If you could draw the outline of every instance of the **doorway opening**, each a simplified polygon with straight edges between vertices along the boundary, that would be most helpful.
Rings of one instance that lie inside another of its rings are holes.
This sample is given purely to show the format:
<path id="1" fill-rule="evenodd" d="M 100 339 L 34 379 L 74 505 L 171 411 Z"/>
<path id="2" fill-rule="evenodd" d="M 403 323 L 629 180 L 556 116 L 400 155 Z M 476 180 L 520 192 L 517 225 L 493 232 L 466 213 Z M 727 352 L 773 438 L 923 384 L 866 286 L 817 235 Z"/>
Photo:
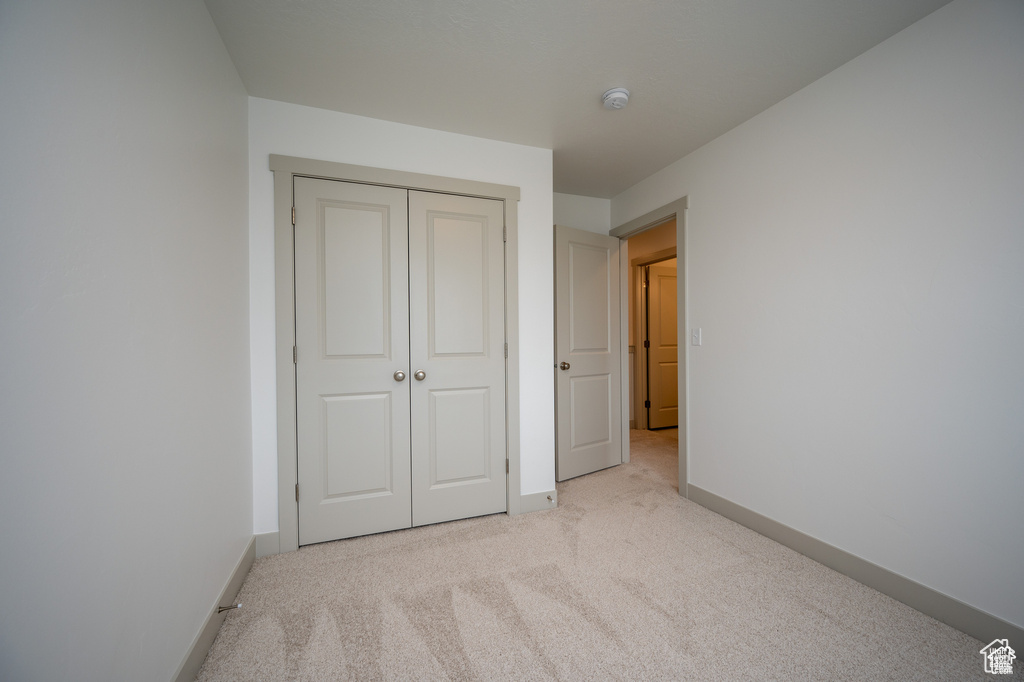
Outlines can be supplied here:
<path id="1" fill-rule="evenodd" d="M 628 341 L 629 367 L 629 425 L 631 430 L 645 430 L 678 427 L 678 383 L 676 218 L 671 219 L 627 239 L 630 262 L 629 283 Z"/>
<path id="2" fill-rule="evenodd" d="M 504 340 L 489 331 L 486 337 L 499 340 L 486 352 L 496 358 L 500 352 L 504 368 L 504 428 L 497 426 L 491 431 L 504 431 L 502 444 L 497 447 L 504 451 L 504 465 L 498 459 L 486 473 L 501 481 L 499 497 L 504 495 L 506 512 L 512 515 L 547 507 L 553 500 L 547 493 L 521 496 L 519 395 L 518 266 L 518 232 L 517 205 L 520 190 L 516 187 L 270 154 L 270 168 L 274 175 L 276 326 L 277 350 L 278 454 L 278 552 L 296 551 L 299 545 L 299 506 L 303 494 L 310 495 L 308 485 L 302 493 L 299 486 L 297 372 L 302 358 L 345 355 L 372 359 L 387 353 L 361 350 L 347 353 L 325 352 L 327 339 L 347 338 L 351 328 L 343 326 L 332 336 L 317 331 L 315 338 L 299 347 L 296 325 L 296 223 L 304 209 L 296 207 L 294 191 L 298 179 L 307 178 L 441 195 L 461 196 L 501 202 L 500 215 L 489 222 L 506 228 L 493 235 L 494 245 L 500 238 L 503 254 L 490 270 L 502 270 L 503 281 L 488 288 L 504 299 Z M 420 364 L 416 366 L 393 364 L 384 368 L 383 375 L 387 386 L 402 385 L 409 373 L 413 382 L 437 378 L 437 373 Z M 395 252 L 386 246 L 382 227 L 375 239 L 371 229 L 364 230 L 367 250 L 374 244 L 381 264 L 384 253 L 390 259 Z M 333 499 L 388 493 L 366 485 L 363 490 L 328 490 Z M 391 210 L 379 202 L 370 202 L 379 214 L 388 213 L 408 217 L 408 207 Z M 357 389 L 344 396 L 373 397 L 384 392 L 378 389 Z M 338 229 L 315 229 L 318 240 L 336 239 Z M 458 330 L 447 338 L 451 344 L 465 344 L 467 335 Z M 457 444 L 464 444 L 464 434 L 456 425 L 448 430 Z M 376 277 L 384 287 L 388 281 L 379 273 L 392 271 L 393 265 L 389 259 L 387 267 L 378 268 Z M 447 226 L 447 233 L 460 233 L 464 225 L 459 220 Z M 377 468 L 364 475 L 391 476 L 390 471 Z M 465 315 L 448 313 L 455 324 L 465 324 Z M 318 394 L 323 400 L 337 400 L 331 389 Z M 403 324 L 400 319 L 394 323 L 378 324 L 378 328 L 399 328 Z M 466 396 L 451 390 L 445 397 L 458 401 Z M 450 356 L 467 355 L 465 347 L 461 346 L 451 351 Z M 468 477 L 448 470 L 448 480 Z M 389 436 L 382 428 L 377 443 L 388 441 Z M 402 287 L 400 283 L 392 288 L 400 301 Z M 378 308 L 382 315 L 386 308 L 378 296 Z M 487 305 L 487 311 L 500 309 L 501 304 Z M 437 354 L 436 333 L 431 352 Z M 481 318 L 487 317 L 480 301 Z M 338 211 L 332 210 L 332 221 L 338 217 Z M 327 279 L 318 277 L 317 287 Z M 334 249 L 344 257 L 346 250 Z M 451 211 L 437 211 L 449 217 Z M 399 236 L 393 243 L 400 244 L 403 240 Z M 389 350 L 398 347 L 389 341 Z M 430 306 L 419 305 L 417 311 Z M 433 272 L 439 271 L 435 261 Z"/>

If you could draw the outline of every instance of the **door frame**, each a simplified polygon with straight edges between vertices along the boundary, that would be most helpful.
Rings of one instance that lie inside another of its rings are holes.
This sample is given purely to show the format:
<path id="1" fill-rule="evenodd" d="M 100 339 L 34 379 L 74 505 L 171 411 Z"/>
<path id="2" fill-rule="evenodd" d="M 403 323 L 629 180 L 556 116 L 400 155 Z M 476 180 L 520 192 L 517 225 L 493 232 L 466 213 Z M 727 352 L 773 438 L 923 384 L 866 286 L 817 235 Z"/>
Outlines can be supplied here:
<path id="1" fill-rule="evenodd" d="M 687 251 L 686 247 L 688 196 L 684 196 L 632 220 L 623 223 L 609 231 L 609 235 L 625 239 L 675 218 L 676 222 L 677 292 L 677 331 L 680 339 L 689 339 L 686 331 L 689 327 L 687 291 Z M 689 343 L 683 343 L 680 351 L 681 355 L 678 366 L 679 424 L 678 468 L 679 472 L 679 495 L 688 498 L 689 406 L 689 365 L 691 352 Z M 628 348 L 623 348 L 624 364 L 628 362 Z M 628 429 L 628 410 L 625 420 Z"/>
<path id="2" fill-rule="evenodd" d="M 276 330 L 278 492 L 279 552 L 298 550 L 297 456 L 296 397 L 294 352 L 295 344 L 293 198 L 294 178 L 298 176 L 498 200 L 503 202 L 505 227 L 504 284 L 506 342 L 508 349 L 505 367 L 506 407 L 506 451 L 508 470 L 506 478 L 507 514 L 514 515 L 521 512 L 519 384 L 518 275 L 518 225 L 517 214 L 520 189 L 512 186 L 271 154 L 268 165 L 274 176 L 274 211 Z"/>
<path id="3" fill-rule="evenodd" d="M 637 429 L 644 430 L 649 427 L 649 415 L 644 406 L 645 398 L 648 392 L 649 350 L 641 344 L 646 337 L 648 318 L 646 303 L 647 292 L 643 285 L 644 280 L 643 271 L 645 267 L 678 257 L 676 247 L 672 247 L 634 259 L 630 264 L 632 272 L 631 281 L 636 295 L 632 302 L 636 307 L 636 325 L 633 331 L 637 343 L 635 349 L 635 384 L 632 398 Z M 641 373 L 641 369 L 648 370 Z"/>

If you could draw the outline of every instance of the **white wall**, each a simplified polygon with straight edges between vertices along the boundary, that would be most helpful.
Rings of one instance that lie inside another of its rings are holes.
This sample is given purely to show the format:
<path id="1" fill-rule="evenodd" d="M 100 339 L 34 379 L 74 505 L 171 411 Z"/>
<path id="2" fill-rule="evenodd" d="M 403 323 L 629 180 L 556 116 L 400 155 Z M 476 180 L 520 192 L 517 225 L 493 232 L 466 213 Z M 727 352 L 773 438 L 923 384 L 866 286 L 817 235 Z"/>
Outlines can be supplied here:
<path id="1" fill-rule="evenodd" d="M 246 169 L 246 95 L 202 1 L 169 2 L 5 0 L 0 8 L 0 204 L 4 211 L 0 249 L 0 680 L 170 680 L 252 535 L 249 394 Z"/>
<path id="2" fill-rule="evenodd" d="M 521 435 L 521 486 L 523 494 L 554 489 L 553 383 L 550 370 L 553 363 L 552 220 L 552 151 L 470 137 L 257 98 L 249 98 L 250 177 L 250 255 L 254 503 L 255 531 L 261 533 L 278 530 L 277 491 L 273 178 L 269 168 L 269 154 L 278 154 L 517 186 L 522 190 L 519 206 L 519 324 L 521 359 L 520 385 Z"/>
<path id="3" fill-rule="evenodd" d="M 553 200 L 554 224 L 584 230 L 601 234 L 607 234 L 611 228 L 611 200 L 575 195 L 554 193 Z"/>
<path id="4" fill-rule="evenodd" d="M 957 0 L 783 102 L 613 199 L 615 226 L 688 194 L 689 325 L 703 328 L 703 346 L 690 349 L 690 482 L 1010 622 L 1024 626 L 1024 590 L 1020 589 L 1024 554 L 1024 494 L 1024 100 L 1024 4 L 1014 0 Z"/>

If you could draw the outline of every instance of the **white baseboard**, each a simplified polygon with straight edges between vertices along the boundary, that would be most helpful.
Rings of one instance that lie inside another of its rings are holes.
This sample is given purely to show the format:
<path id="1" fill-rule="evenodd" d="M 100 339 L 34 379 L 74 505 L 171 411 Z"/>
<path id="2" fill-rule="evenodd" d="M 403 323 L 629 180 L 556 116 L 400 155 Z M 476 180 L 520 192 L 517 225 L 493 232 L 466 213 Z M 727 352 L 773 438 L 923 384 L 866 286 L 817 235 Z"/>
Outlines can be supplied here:
<path id="1" fill-rule="evenodd" d="M 985 643 L 1004 638 L 1024 644 L 1024 628 L 1020 627 L 850 553 L 691 484 L 687 486 L 688 499 L 800 553 L 824 565 Z"/>
<path id="2" fill-rule="evenodd" d="M 280 535 L 279 531 L 274 531 L 255 535 L 255 558 L 260 558 L 281 553 L 280 548 Z"/>
<path id="3" fill-rule="evenodd" d="M 556 508 L 557 506 L 557 490 L 549 490 L 536 493 L 521 495 L 519 513 L 526 513 Z"/>
<path id="4" fill-rule="evenodd" d="M 256 539 L 254 536 L 249 542 L 222 590 L 218 600 L 212 607 L 204 624 L 193 640 L 185 657 L 173 678 L 174 682 L 194 682 L 223 621 L 226 617 L 226 613 L 218 613 L 218 607 L 230 605 L 238 593 L 256 557 Z"/>

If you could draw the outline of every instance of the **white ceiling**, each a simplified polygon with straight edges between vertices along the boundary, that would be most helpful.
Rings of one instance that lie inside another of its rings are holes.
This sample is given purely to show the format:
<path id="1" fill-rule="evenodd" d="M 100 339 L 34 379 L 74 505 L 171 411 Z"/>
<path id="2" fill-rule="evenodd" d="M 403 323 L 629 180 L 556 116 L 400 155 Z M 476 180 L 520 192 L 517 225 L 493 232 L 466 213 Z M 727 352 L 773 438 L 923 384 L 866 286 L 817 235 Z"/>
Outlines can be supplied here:
<path id="1" fill-rule="evenodd" d="M 767 108 L 947 3 L 941 0 L 205 0 L 250 95 L 475 136 L 553 149 L 555 192 L 610 198 Z M 606 89 L 622 86 L 632 91 L 628 108 L 618 111 L 603 110 L 600 99 Z"/>

